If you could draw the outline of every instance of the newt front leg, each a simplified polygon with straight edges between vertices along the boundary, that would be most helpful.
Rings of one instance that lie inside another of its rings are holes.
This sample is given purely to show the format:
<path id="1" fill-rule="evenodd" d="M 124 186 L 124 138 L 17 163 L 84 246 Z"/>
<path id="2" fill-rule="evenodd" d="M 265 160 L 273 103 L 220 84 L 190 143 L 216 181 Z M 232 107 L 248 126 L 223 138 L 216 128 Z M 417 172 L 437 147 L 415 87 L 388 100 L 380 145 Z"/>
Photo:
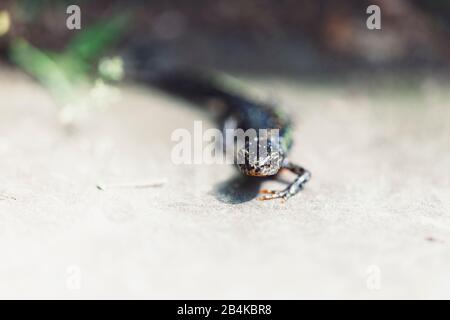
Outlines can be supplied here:
<path id="1" fill-rule="evenodd" d="M 303 189 L 304 185 L 311 179 L 311 173 L 307 170 L 300 166 L 292 163 L 289 161 L 285 160 L 285 162 L 281 168 L 287 169 L 296 174 L 297 176 L 293 183 L 283 190 L 279 191 L 268 190 L 264 189 L 259 193 L 265 194 L 257 199 L 262 200 L 269 200 L 279 198 L 286 200 L 293 196 Z"/>

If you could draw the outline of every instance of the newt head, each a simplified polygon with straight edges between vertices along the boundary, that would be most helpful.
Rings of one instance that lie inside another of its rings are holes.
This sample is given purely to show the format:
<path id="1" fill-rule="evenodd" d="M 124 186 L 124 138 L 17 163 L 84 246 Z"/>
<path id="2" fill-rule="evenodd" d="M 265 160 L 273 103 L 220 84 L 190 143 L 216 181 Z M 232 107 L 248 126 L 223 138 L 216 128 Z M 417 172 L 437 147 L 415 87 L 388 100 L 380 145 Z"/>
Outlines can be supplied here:
<path id="1" fill-rule="evenodd" d="M 262 144 L 258 139 L 256 141 L 246 142 L 244 147 L 238 150 L 237 159 L 237 166 L 242 173 L 249 176 L 259 176 L 261 177 L 277 175 L 282 166 L 284 158 L 284 154 L 277 144 L 273 144 L 269 139 L 266 144 Z"/>

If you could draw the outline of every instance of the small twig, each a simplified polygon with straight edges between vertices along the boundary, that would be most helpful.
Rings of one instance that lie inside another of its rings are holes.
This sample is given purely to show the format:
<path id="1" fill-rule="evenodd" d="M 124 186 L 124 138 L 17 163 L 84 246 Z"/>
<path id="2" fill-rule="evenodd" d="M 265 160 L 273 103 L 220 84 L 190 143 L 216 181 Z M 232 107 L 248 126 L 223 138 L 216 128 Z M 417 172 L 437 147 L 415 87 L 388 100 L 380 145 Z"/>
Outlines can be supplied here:
<path id="1" fill-rule="evenodd" d="M 126 188 L 144 189 L 147 188 L 154 188 L 163 186 L 166 182 L 167 181 L 154 181 L 156 182 L 138 183 L 131 183 L 111 184 L 97 184 L 96 188 L 103 191 L 107 189 Z"/>
<path id="2" fill-rule="evenodd" d="M 5 200 L 17 200 L 15 197 L 6 195 L 4 194 L 0 194 L 0 201 Z"/>

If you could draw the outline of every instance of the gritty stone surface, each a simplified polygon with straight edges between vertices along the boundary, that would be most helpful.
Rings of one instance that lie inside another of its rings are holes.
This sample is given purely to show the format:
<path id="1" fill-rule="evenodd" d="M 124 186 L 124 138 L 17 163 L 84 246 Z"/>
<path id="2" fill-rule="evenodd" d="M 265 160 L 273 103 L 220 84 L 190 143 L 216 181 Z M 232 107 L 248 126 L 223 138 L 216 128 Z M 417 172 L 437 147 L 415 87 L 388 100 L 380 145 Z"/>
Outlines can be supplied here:
<path id="1" fill-rule="evenodd" d="M 145 88 L 129 85 L 121 88 L 121 99 L 108 108 L 85 111 L 69 133 L 58 121 L 58 106 L 45 90 L 21 73 L 2 68 L 0 75 L 0 297 L 5 298 L 394 298 L 450 298 L 450 139 L 449 84 L 430 79 L 410 90 L 385 85 L 379 88 L 363 83 L 323 85 L 277 78 L 250 81 L 263 95 L 272 92 L 292 115 L 297 125 L 291 158 L 313 171 L 313 179 L 302 193 L 285 203 L 278 201 L 262 202 L 252 199 L 259 187 L 253 184 L 242 187 L 232 167 L 220 165 L 175 166 L 171 161 L 171 132 L 178 127 L 192 129 L 194 120 L 208 120 L 200 110 L 185 107 L 184 103 Z M 96 188 L 98 184 L 148 183 L 165 180 L 164 186 L 151 188 Z M 280 182 L 264 181 L 264 187 L 283 187 Z"/>

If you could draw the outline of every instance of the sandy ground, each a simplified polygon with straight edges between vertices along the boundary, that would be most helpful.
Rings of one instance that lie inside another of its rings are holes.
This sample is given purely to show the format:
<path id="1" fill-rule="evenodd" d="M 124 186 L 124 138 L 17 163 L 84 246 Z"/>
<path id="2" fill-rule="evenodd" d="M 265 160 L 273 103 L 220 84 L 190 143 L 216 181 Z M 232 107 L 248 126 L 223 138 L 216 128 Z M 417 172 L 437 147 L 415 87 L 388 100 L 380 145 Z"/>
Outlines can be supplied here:
<path id="1" fill-rule="evenodd" d="M 0 297 L 5 298 L 442 298 L 450 298 L 450 92 L 448 83 L 428 79 L 412 90 L 385 83 L 381 87 L 363 83 L 324 85 L 278 79 L 253 80 L 252 84 L 263 94 L 276 98 L 291 112 L 297 124 L 295 144 L 291 158 L 313 171 L 313 179 L 304 192 L 285 203 L 278 201 L 263 202 L 252 200 L 258 186 L 244 186 L 235 178 L 234 168 L 221 165 L 175 166 L 171 161 L 171 132 L 177 128 L 193 129 L 193 121 L 206 119 L 200 111 L 185 107 L 178 101 L 144 88 L 129 86 L 123 88 L 120 101 L 103 110 L 94 109 L 78 119 L 71 134 L 59 124 L 56 104 L 46 91 L 22 74 L 0 68 Z M 96 184 L 162 181 L 166 184 L 157 188 L 112 188 L 98 191 Z M 283 187 L 280 183 L 268 181 L 263 186 Z"/>

